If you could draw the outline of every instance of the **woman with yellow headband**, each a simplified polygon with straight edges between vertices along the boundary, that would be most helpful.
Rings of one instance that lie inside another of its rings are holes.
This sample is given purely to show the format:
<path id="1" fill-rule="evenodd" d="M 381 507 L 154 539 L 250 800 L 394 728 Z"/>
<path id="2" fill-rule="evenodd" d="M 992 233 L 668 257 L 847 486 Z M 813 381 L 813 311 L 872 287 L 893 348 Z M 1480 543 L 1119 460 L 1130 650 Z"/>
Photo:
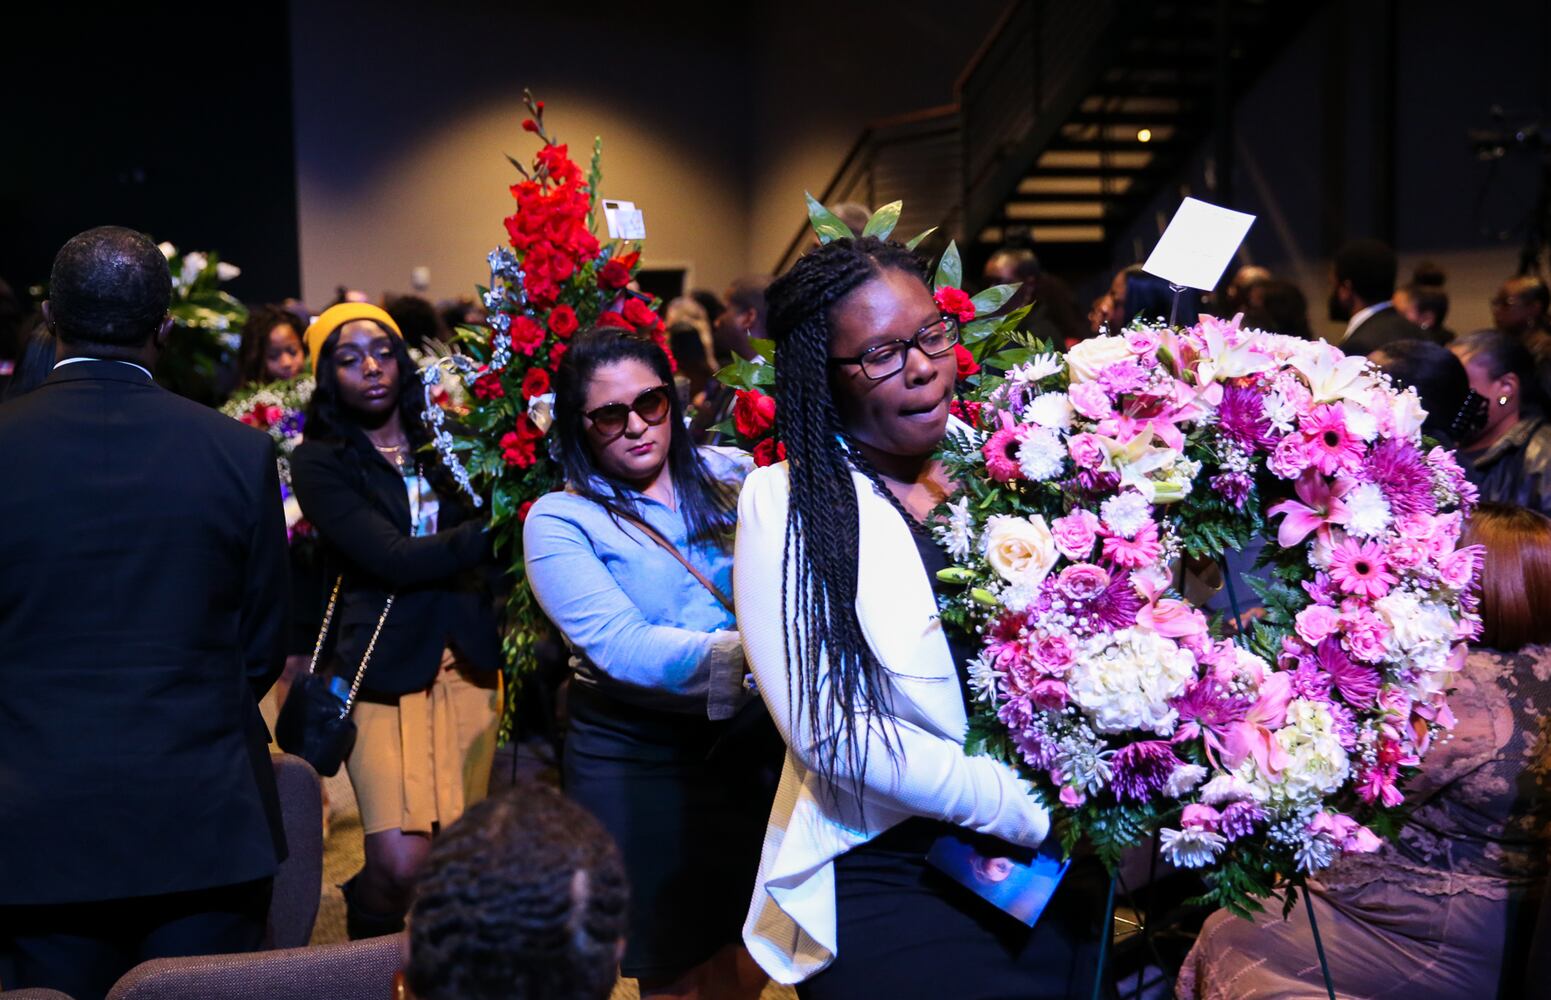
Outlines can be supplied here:
<path id="1" fill-rule="evenodd" d="M 307 330 L 306 341 L 317 384 L 307 413 L 306 439 L 292 455 L 293 484 L 305 515 L 328 547 L 342 579 L 333 616 L 338 672 L 348 684 L 371 648 L 353 715 L 359 733 L 346 763 L 360 806 L 365 837 L 365 868 L 345 885 L 348 933 L 355 939 L 402 929 L 414 877 L 429 849 L 431 836 L 486 793 L 500 710 L 500 643 L 488 577 L 494 562 L 484 527 L 439 459 L 420 414 L 423 399 L 408 350 L 392 317 L 374 305 L 346 302 L 326 310 Z"/>

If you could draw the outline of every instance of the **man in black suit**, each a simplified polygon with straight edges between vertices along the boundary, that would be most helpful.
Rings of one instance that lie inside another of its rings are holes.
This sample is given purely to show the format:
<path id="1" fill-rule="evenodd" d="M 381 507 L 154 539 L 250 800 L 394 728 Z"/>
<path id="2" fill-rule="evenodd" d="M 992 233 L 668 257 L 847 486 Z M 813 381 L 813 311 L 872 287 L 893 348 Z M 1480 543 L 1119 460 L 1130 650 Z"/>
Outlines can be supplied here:
<path id="1" fill-rule="evenodd" d="M 0 985 L 52 987 L 81 1000 L 104 995 L 120 973 L 147 958 L 253 950 L 263 943 L 272 877 L 286 853 L 265 730 L 255 703 L 282 669 L 288 581 L 284 524 L 272 444 L 266 435 L 157 387 L 149 372 L 171 328 L 169 268 L 153 241 L 129 230 L 105 226 L 70 239 L 55 259 L 45 317 L 62 343 L 63 359 L 39 389 L 0 408 L 0 450 L 7 476 L 0 494 Z"/>
<path id="2" fill-rule="evenodd" d="M 1347 355 L 1364 356 L 1385 345 L 1399 340 L 1416 339 L 1443 343 L 1437 331 L 1427 331 L 1409 321 L 1396 310 L 1392 303 L 1398 266 L 1395 254 L 1389 246 L 1378 240 L 1364 239 L 1348 243 L 1337 251 L 1332 270 L 1332 288 L 1329 301 L 1330 319 L 1348 324 L 1345 333 L 1337 343 Z"/>

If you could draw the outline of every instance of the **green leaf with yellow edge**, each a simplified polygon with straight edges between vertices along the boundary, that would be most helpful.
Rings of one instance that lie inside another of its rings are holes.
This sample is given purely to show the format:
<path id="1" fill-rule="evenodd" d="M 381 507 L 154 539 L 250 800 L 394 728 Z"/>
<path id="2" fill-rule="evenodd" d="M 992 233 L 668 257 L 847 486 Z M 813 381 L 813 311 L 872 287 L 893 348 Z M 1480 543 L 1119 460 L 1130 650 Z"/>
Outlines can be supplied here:
<path id="1" fill-rule="evenodd" d="M 903 201 L 894 201 L 877 209 L 870 217 L 863 231 L 863 236 L 871 236 L 883 240 L 887 240 L 897 225 L 903 208 Z"/>
<path id="2" fill-rule="evenodd" d="M 911 239 L 905 244 L 908 249 L 913 251 L 927 238 L 937 231 L 938 227 L 934 226 L 924 231 Z"/>
<path id="3" fill-rule="evenodd" d="M 955 242 L 951 240 L 939 263 L 933 282 L 934 290 L 951 287 L 956 289 L 962 286 L 962 262 Z"/>
<path id="4" fill-rule="evenodd" d="M 758 364 L 742 358 L 735 358 L 733 362 L 714 373 L 715 377 L 724 384 L 737 389 L 760 389 L 774 384 L 775 376 L 774 368 L 770 365 Z"/>
<path id="5" fill-rule="evenodd" d="M 805 195 L 810 223 L 822 245 L 835 239 L 850 238 L 853 234 L 849 227 L 837 216 L 805 191 Z"/>
<path id="6" fill-rule="evenodd" d="M 753 351 L 768 362 L 773 364 L 776 356 L 776 346 L 773 340 L 762 338 L 751 338 L 750 345 Z"/>

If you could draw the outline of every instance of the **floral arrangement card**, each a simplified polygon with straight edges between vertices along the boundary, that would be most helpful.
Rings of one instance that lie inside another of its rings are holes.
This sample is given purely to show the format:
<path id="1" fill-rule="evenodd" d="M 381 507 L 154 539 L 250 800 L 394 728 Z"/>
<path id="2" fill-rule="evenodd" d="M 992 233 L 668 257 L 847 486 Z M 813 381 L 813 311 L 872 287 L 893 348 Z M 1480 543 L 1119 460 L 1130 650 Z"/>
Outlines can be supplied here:
<path id="1" fill-rule="evenodd" d="M 1214 288 L 1255 220 L 1255 216 L 1230 210 L 1187 196 L 1143 266 L 1143 270 L 1175 285 L 1209 291 Z"/>

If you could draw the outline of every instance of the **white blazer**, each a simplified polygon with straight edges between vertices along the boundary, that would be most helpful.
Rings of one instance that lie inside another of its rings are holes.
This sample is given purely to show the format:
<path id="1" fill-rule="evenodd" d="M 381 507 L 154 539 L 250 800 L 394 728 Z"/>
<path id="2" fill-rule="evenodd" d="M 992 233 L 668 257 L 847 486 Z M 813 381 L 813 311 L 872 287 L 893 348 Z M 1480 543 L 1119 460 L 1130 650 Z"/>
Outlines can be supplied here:
<path id="1" fill-rule="evenodd" d="M 962 748 L 967 723 L 958 678 L 938 616 L 936 602 L 908 525 L 865 476 L 854 472 L 860 519 L 857 615 L 866 640 L 883 667 L 891 687 L 897 766 L 882 743 L 878 720 L 858 718 L 858 736 L 868 740 L 865 774 L 861 774 L 865 812 L 858 808 L 844 749 L 835 747 L 842 729 L 839 717 L 831 716 L 816 733 L 809 723 L 807 708 L 794 703 L 801 682 L 790 674 L 784 652 L 780 578 L 789 502 L 787 464 L 755 470 L 741 492 L 734 569 L 737 618 L 750 667 L 788 750 L 764 842 L 759 874 L 742 936 L 753 957 L 774 980 L 788 985 L 808 978 L 832 962 L 837 954 L 834 858 L 913 816 L 938 819 L 1017 844 L 1037 846 L 1048 833 L 1049 819 L 1011 767 L 990 758 L 966 756 Z M 817 761 L 836 754 L 837 788 L 826 788 Z"/>

